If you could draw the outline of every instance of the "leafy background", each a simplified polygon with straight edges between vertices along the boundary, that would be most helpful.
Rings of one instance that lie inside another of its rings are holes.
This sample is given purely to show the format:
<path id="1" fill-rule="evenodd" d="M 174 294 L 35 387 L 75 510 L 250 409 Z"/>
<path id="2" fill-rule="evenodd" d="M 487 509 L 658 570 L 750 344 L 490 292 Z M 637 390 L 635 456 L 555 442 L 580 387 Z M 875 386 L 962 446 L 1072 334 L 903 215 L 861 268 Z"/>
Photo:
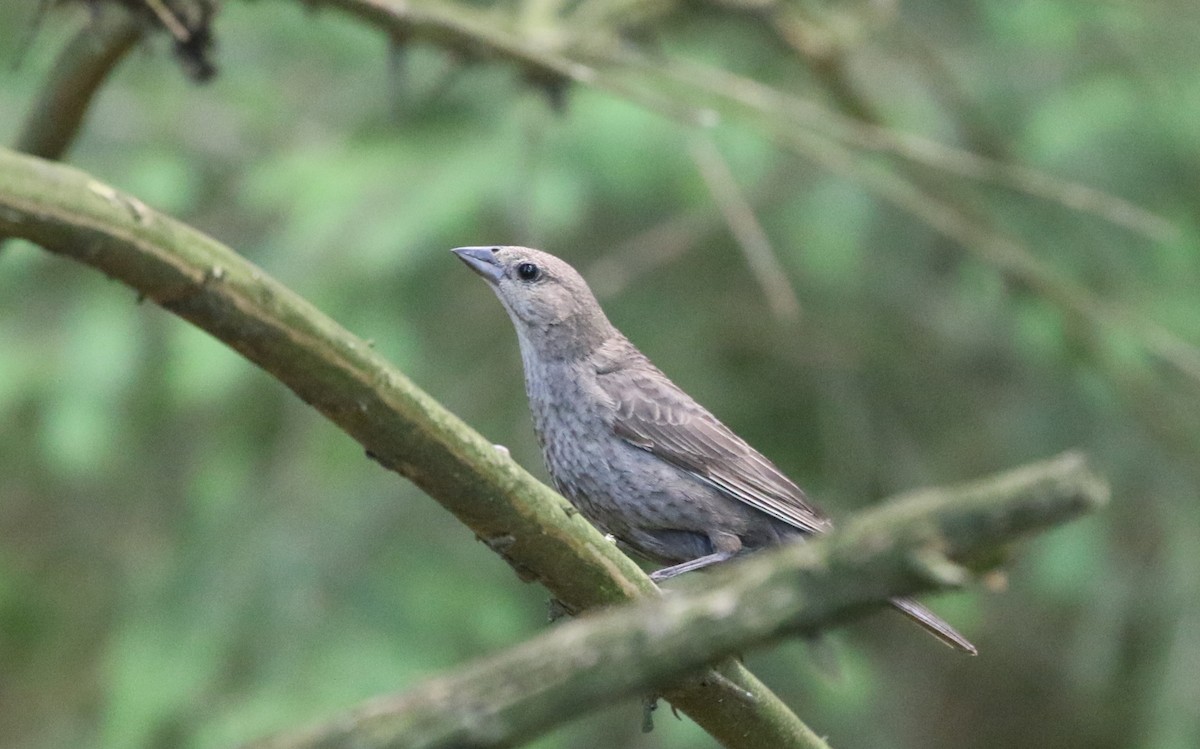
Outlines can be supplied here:
<path id="1" fill-rule="evenodd" d="M 798 55 L 744 8 L 696 3 L 652 18 L 659 51 L 744 74 L 834 108 L 1112 192 L 1167 219 L 1171 232 L 1134 231 L 1059 204 L 866 155 L 860 161 L 901 175 L 1018 240 L 1037 273 L 1077 288 L 1084 310 L 931 228 L 854 180 L 805 159 L 753 118 L 723 112 L 718 126 L 697 130 L 616 94 L 575 85 L 561 106 L 507 63 L 470 60 L 423 42 L 394 57 L 383 35 L 343 16 L 290 3 L 227 2 L 217 20 L 219 76 L 203 88 L 187 83 L 158 37 L 124 61 L 98 101 L 70 162 L 225 241 L 375 345 L 418 383 L 537 473 L 542 469 L 528 425 L 515 340 L 496 300 L 445 251 L 460 244 L 521 243 L 550 249 L 584 270 L 616 323 L 668 373 L 841 516 L 903 489 L 962 480 L 1081 445 L 1114 484 L 1108 512 L 1017 549 L 1004 592 L 976 589 L 935 603 L 981 647 L 979 659 L 957 657 L 896 617 L 876 616 L 836 633 L 840 678 L 823 673 L 800 643 L 749 654 L 747 663 L 837 747 L 1194 747 L 1200 739 L 1200 438 L 1198 190 L 1200 97 L 1199 12 L 1183 0 L 1154 2 L 797 3 L 812 49 L 835 49 L 834 57 Z M 436 504 L 366 459 L 356 445 L 265 374 L 118 284 L 19 241 L 0 249 L 0 746 L 225 747 L 281 727 L 308 722 L 530 636 L 545 627 L 545 593 L 525 584 Z M 84 7 L 55 8 L 33 36 L 34 3 L 3 7 L 0 65 L 0 138 L 11 142 L 58 49 L 88 18 Z M 659 710 L 655 732 L 641 735 L 639 705 L 623 702 L 533 742 L 536 747 L 687 747 L 712 745 L 696 727 Z M 751 204 L 779 271 L 758 275 L 720 213 L 719 190 L 733 190 Z M 548 5 L 491 3 L 495 18 L 535 35 Z"/>

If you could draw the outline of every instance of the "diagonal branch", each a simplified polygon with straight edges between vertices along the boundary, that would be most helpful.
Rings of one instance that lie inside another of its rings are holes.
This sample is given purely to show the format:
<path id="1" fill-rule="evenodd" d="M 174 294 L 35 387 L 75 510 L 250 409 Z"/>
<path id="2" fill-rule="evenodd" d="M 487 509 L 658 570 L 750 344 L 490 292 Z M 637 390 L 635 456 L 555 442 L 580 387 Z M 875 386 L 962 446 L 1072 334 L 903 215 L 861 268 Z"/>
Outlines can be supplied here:
<path id="1" fill-rule="evenodd" d="M 758 282 L 775 317 L 784 323 L 794 323 L 800 319 L 802 312 L 796 293 L 789 282 L 788 277 L 751 205 L 738 187 L 732 171 L 711 139 L 698 136 L 693 142 L 690 151 L 692 159 L 735 240 L 742 250 L 747 265 Z"/>
<path id="2" fill-rule="evenodd" d="M 980 556 L 1021 536 L 1061 524 L 1102 506 L 1108 489 L 1076 452 L 1067 454 L 962 487 L 929 490 L 865 513 L 829 536 L 777 549 L 722 569 L 663 597 L 621 606 L 562 625 L 517 646 L 428 681 L 400 694 L 378 698 L 325 724 L 301 732 L 281 734 L 250 745 L 247 749 L 402 748 L 509 747 L 608 701 L 653 690 L 718 659 L 785 636 L 813 631 L 888 598 L 955 584 L 963 579 L 949 557 Z"/>
<path id="3" fill-rule="evenodd" d="M 133 288 L 141 295 L 210 333 L 274 376 L 363 445 L 383 466 L 408 478 L 453 513 L 525 578 L 538 580 L 571 610 L 582 610 L 652 594 L 656 590 L 644 573 L 576 513 L 566 500 L 527 473 L 386 362 L 367 345 L 258 268 L 218 242 L 75 169 L 0 149 L 0 235 L 21 237 L 97 269 Z M 825 747 L 824 743 L 742 665 L 729 660 L 718 668 L 720 676 L 687 679 L 663 694 L 727 747 Z"/>

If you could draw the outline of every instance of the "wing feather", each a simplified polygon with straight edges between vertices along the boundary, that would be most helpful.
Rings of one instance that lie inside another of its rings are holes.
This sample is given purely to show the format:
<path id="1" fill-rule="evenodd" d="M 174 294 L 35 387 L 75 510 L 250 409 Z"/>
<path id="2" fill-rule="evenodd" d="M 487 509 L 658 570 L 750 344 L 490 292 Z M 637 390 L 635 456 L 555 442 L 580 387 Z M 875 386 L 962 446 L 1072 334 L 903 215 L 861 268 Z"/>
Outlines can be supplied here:
<path id="1" fill-rule="evenodd" d="M 827 516 L 810 504 L 804 492 L 765 457 L 760 454 L 656 370 L 636 371 L 625 369 L 607 373 L 600 378 L 601 386 L 616 403 L 613 431 L 628 443 L 688 472 L 727 495 L 808 533 L 827 531 L 832 525 Z"/>

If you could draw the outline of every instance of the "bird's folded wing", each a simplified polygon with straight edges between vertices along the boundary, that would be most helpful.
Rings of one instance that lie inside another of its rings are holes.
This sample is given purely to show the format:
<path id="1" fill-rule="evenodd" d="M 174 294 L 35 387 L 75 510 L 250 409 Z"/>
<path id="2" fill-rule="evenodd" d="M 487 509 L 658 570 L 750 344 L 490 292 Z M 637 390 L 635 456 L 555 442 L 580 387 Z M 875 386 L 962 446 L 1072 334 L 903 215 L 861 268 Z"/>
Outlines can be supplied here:
<path id="1" fill-rule="evenodd" d="M 630 444 L 694 475 L 727 495 L 808 533 L 820 533 L 833 526 L 824 514 L 809 504 L 803 491 L 776 467 L 656 370 L 649 374 L 623 372 L 610 374 L 602 378 L 601 386 L 616 403 L 615 418 L 612 427 L 616 434 Z"/>

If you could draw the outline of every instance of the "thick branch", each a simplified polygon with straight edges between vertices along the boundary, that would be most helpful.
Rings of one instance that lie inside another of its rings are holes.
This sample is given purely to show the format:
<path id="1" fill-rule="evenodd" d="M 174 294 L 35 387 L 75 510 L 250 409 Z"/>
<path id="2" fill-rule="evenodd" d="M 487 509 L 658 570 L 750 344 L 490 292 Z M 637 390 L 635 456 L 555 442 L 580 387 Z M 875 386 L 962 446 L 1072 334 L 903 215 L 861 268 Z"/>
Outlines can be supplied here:
<path id="1" fill-rule="evenodd" d="M 564 605 L 577 610 L 624 601 L 656 591 L 642 571 L 577 514 L 564 499 L 523 470 L 381 358 L 371 348 L 229 248 L 70 167 L 0 150 L 0 235 L 22 237 L 98 269 L 136 290 L 139 294 L 204 329 L 270 373 L 362 444 L 382 465 L 410 479 L 458 517 L 523 576 L 541 581 Z M 725 678 L 687 681 L 663 694 L 721 742 L 730 747 L 824 747 L 824 743 L 772 693 L 739 664 L 730 661 L 719 668 Z"/>
<path id="2" fill-rule="evenodd" d="M 981 554 L 1020 536 L 1071 520 L 1102 505 L 1108 497 L 1105 483 L 1088 470 L 1080 454 L 1071 453 L 968 486 L 924 492 L 860 516 L 843 530 L 806 544 L 794 544 L 727 567 L 702 582 L 694 580 L 682 590 L 573 621 L 508 650 L 394 696 L 375 699 L 355 711 L 309 731 L 278 736 L 253 745 L 254 749 L 329 749 L 352 746 L 362 749 L 416 747 L 430 748 L 510 746 L 601 703 L 649 691 L 720 658 L 792 633 L 810 631 L 879 601 L 953 583 L 958 569 L 947 558 Z"/>

